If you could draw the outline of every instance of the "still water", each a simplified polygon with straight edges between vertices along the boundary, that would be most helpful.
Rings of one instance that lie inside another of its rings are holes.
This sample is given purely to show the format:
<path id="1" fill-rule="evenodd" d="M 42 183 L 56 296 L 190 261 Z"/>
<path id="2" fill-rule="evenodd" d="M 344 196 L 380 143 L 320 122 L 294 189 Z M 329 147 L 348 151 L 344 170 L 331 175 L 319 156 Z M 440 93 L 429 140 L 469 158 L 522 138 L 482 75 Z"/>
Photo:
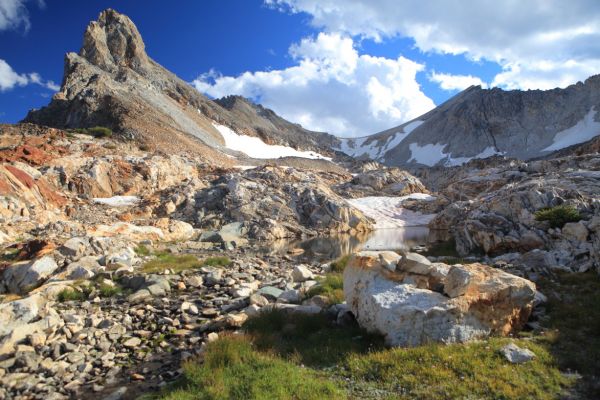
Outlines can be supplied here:
<path id="1" fill-rule="evenodd" d="M 344 255 L 363 250 L 409 250 L 417 246 L 426 246 L 438 242 L 446 240 L 448 235 L 446 231 L 431 230 L 423 225 L 415 227 L 409 227 L 375 230 L 371 232 L 354 235 L 321 236 L 308 239 L 291 241 L 287 240 L 276 241 L 263 249 L 267 253 L 287 254 L 303 262 L 309 262 L 313 261 L 324 262 L 338 258 Z"/>

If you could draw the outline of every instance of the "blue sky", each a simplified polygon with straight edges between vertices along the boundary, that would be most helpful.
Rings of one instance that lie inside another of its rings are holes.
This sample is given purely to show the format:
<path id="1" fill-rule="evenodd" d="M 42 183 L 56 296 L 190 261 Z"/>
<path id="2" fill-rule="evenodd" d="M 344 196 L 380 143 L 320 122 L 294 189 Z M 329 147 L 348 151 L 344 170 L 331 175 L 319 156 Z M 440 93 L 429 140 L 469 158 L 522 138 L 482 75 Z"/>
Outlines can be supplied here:
<path id="1" fill-rule="evenodd" d="M 110 7 L 131 17 L 144 38 L 148 55 L 213 98 L 232 93 L 255 98 L 285 117 L 313 129 L 325 130 L 344 136 L 367 135 L 411 119 L 439 104 L 470 84 L 477 83 L 509 89 L 543 89 L 568 85 L 600 71 L 599 28 L 599 2 L 574 0 L 566 11 L 561 2 L 548 0 L 550 7 L 520 6 L 513 14 L 498 2 L 478 1 L 460 11 L 448 1 L 434 0 L 427 6 L 411 0 L 349 0 L 342 2 L 330 0 L 216 0 L 170 2 L 156 1 L 52 1 L 0 0 L 0 122 L 16 122 L 24 117 L 28 109 L 45 105 L 62 79 L 63 57 L 66 52 L 79 50 L 85 28 L 104 9 Z M 531 19 L 522 16 L 529 12 Z"/>

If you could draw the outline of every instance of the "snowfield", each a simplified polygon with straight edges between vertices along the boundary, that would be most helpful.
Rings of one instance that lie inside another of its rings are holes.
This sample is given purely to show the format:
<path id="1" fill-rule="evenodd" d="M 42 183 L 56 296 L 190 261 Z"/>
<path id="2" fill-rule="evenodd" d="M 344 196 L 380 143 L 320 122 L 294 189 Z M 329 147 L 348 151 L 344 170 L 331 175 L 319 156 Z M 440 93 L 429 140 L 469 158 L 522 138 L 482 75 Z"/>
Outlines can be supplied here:
<path id="1" fill-rule="evenodd" d="M 427 194 L 417 193 L 405 196 L 397 197 L 380 197 L 376 196 L 353 199 L 346 199 L 348 203 L 376 221 L 375 225 L 375 229 L 385 229 L 412 226 L 420 226 L 427 225 L 435 216 L 435 214 L 424 214 L 406 209 L 402 207 L 402 203 L 406 200 L 412 199 L 430 201 L 435 200 L 435 197 Z"/>
<path id="2" fill-rule="evenodd" d="M 132 206 L 136 204 L 140 201 L 139 197 L 135 196 L 114 196 L 107 198 L 94 198 L 92 199 L 94 203 L 102 204 L 107 205 L 113 207 L 127 207 Z"/>
<path id="3" fill-rule="evenodd" d="M 595 121 L 594 118 L 596 114 L 594 107 L 592 107 L 588 114 L 580 121 L 572 127 L 557 133 L 553 140 L 553 144 L 543 149 L 542 151 L 553 151 L 568 147 L 577 144 L 585 142 L 600 134 L 600 122 Z"/>
<path id="4" fill-rule="evenodd" d="M 452 158 L 450 154 L 443 152 L 446 145 L 441 143 L 435 144 L 427 144 L 422 146 L 416 143 L 412 143 L 408 146 L 411 152 L 411 157 L 408 162 L 414 161 L 431 167 L 444 160 L 443 165 L 448 166 L 456 166 L 464 164 L 473 159 L 483 159 L 498 154 L 503 154 L 503 153 L 496 151 L 494 147 L 490 146 L 486 148 L 479 154 L 469 157 L 462 157 Z"/>
<path id="5" fill-rule="evenodd" d="M 228 127 L 213 122 L 213 126 L 219 131 L 225 142 L 225 146 L 229 149 L 241 152 L 253 158 L 260 159 L 274 159 L 282 157 L 296 157 L 312 159 L 322 159 L 331 161 L 331 159 L 313 151 L 300 151 L 287 146 L 275 145 L 269 145 L 257 137 L 248 136 L 244 135 L 240 135 Z"/>
<path id="6" fill-rule="evenodd" d="M 379 145 L 379 140 L 373 140 L 370 144 L 366 144 L 370 136 L 359 138 L 344 138 L 340 139 L 342 145 L 337 149 L 350 156 L 357 157 L 365 155 L 374 160 L 382 161 L 386 152 L 392 149 L 401 143 L 410 133 L 425 121 L 417 120 L 409 123 L 397 132 L 389 136 L 385 143 Z"/>

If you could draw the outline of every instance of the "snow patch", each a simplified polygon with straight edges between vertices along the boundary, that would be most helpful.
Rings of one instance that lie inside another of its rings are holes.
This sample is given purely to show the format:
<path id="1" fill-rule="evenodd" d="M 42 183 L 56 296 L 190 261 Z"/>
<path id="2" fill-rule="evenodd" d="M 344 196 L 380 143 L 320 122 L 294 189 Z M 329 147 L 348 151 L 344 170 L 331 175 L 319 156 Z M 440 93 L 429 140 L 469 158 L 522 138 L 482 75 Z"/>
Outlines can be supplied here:
<path id="1" fill-rule="evenodd" d="M 396 197 L 375 196 L 360 198 L 346 200 L 349 204 L 358 209 L 367 216 L 372 218 L 376 221 L 375 225 L 375 229 L 385 229 L 409 226 L 420 226 L 427 225 L 435 216 L 435 214 L 424 214 L 406 209 L 401 207 L 403 202 L 410 199 L 416 200 L 433 201 L 435 197 L 427 194 L 415 193 L 406 196 Z"/>
<path id="2" fill-rule="evenodd" d="M 503 154 L 495 149 L 492 145 L 488 147 L 478 154 L 470 157 L 461 157 L 453 158 L 450 154 L 443 152 L 446 145 L 441 143 L 433 144 L 427 144 L 422 146 L 416 143 L 412 143 L 408 146 L 411 152 L 411 157 L 408 162 L 414 161 L 431 167 L 444 160 L 443 165 L 448 166 L 458 166 L 464 164 L 473 159 L 483 159 L 498 154 Z"/>
<path id="3" fill-rule="evenodd" d="M 136 204 L 140 201 L 139 197 L 135 196 L 114 196 L 107 198 L 94 198 L 92 199 L 94 203 L 102 204 L 107 205 L 113 207 L 127 207 L 132 206 Z"/>
<path id="4" fill-rule="evenodd" d="M 225 146 L 229 149 L 241 152 L 253 158 L 260 159 L 271 159 L 283 157 L 298 157 L 302 158 L 332 160 L 331 159 L 313 151 L 300 151 L 287 146 L 275 145 L 270 145 L 266 143 L 259 138 L 245 135 L 241 135 L 226 126 L 213 123 L 213 125 L 221 134 L 225 142 Z"/>
<path id="5" fill-rule="evenodd" d="M 557 133 L 553 139 L 553 144 L 552 144 L 541 151 L 554 151 L 587 141 L 600 134 L 600 122 L 595 121 L 594 119 L 596 112 L 593 106 L 590 111 L 586 114 L 582 120 L 572 127 Z"/>
<path id="6" fill-rule="evenodd" d="M 407 124 L 400 130 L 388 136 L 385 142 L 381 145 L 379 140 L 373 140 L 368 144 L 365 143 L 372 137 L 370 136 L 359 138 L 340 138 L 341 145 L 337 149 L 352 157 L 359 157 L 366 155 L 371 159 L 381 161 L 387 152 L 400 144 L 412 131 L 425 122 L 421 120 L 416 120 Z"/>

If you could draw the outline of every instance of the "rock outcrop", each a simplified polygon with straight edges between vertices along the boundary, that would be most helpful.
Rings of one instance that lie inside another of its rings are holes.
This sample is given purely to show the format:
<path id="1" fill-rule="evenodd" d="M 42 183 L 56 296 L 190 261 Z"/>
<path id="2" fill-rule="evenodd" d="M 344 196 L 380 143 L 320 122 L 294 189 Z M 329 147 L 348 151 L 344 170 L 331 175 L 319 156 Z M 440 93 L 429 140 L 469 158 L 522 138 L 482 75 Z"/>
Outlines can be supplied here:
<path id="1" fill-rule="evenodd" d="M 272 111 L 253 104 L 247 100 L 235 97 L 212 101 L 146 55 L 144 42 L 136 26 L 128 17 L 109 8 L 100 14 L 97 21 L 92 21 L 86 29 L 82 46 L 79 53 L 66 53 L 63 82 L 60 91 L 55 94 L 50 104 L 42 109 L 30 111 L 24 121 L 60 128 L 81 128 L 97 126 L 109 127 L 121 137 L 135 140 L 149 147 L 172 153 L 195 153 L 218 165 L 229 165 L 232 161 L 222 153 L 228 153 L 224 140 L 214 124 L 227 125 L 242 134 L 259 137 L 268 143 L 285 145 L 300 149 L 327 152 L 337 139 L 328 134 L 308 131 L 279 117 Z"/>
<path id="2" fill-rule="evenodd" d="M 361 252 L 353 256 L 344 272 L 344 292 L 347 303 L 361 326 L 369 331 L 383 334 L 388 344 L 394 346 L 415 346 L 431 342 L 455 343 L 484 338 L 490 335 L 506 335 L 521 328 L 526 322 L 532 310 L 536 286 L 532 282 L 481 264 L 457 265 L 452 266 L 440 263 L 431 263 L 424 257 L 409 253 L 401 258 L 387 252 Z"/>
<path id="3" fill-rule="evenodd" d="M 489 157 L 496 154 L 526 160 L 547 155 L 554 151 L 589 140 L 600 133 L 600 74 L 563 89 L 522 91 L 518 90 L 506 91 L 498 88 L 488 89 L 473 86 L 460 93 L 431 111 L 411 121 L 394 128 L 367 137 L 356 139 L 344 139 L 340 151 L 356 156 L 367 155 L 389 166 L 409 166 L 460 165 L 472 159 Z"/>

